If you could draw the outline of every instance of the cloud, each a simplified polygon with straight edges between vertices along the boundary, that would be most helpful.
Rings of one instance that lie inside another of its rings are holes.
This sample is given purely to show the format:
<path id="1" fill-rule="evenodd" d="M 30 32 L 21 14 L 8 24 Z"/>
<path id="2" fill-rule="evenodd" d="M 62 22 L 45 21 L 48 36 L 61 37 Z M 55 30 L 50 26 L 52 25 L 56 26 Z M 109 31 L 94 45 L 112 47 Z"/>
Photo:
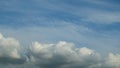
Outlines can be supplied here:
<path id="1" fill-rule="evenodd" d="M 70 68 L 77 67 L 81 67 L 85 68 L 91 66 L 92 64 L 96 64 L 97 60 L 98 62 L 100 58 L 100 56 L 92 50 L 88 48 L 85 47 L 81 48 L 76 48 L 73 43 L 69 43 L 62 41 L 61 41 L 56 44 L 42 44 L 37 42 L 33 43 L 33 44 L 30 49 L 31 54 L 30 59 L 30 61 L 34 62 L 37 65 L 43 68 L 49 68 L 47 67 L 56 68 Z"/>
<path id="2" fill-rule="evenodd" d="M 120 13 L 118 12 L 113 12 L 99 11 L 93 11 L 93 9 L 90 13 L 92 14 L 86 14 L 89 15 L 82 19 L 82 21 L 84 21 L 91 22 L 101 24 L 108 24 L 119 23 L 120 21 Z"/>
<path id="3" fill-rule="evenodd" d="M 21 60 L 21 56 L 19 52 L 20 46 L 19 42 L 13 38 L 7 37 L 9 38 L 5 38 L 1 33 L 0 36 L 0 63 L 13 63 L 18 64 L 16 63 L 21 63 L 25 60 Z"/>
<path id="4" fill-rule="evenodd" d="M 76 48 L 74 44 L 73 43 L 69 43 L 64 41 L 61 41 L 56 44 L 43 44 L 36 42 L 34 42 L 32 46 L 30 48 L 31 55 L 30 57 L 30 61 L 35 63 L 36 65 L 41 67 L 44 68 L 50 68 L 48 67 L 55 68 L 81 68 L 79 67 L 86 68 L 104 68 L 109 67 L 107 68 L 111 67 L 118 68 L 120 67 L 119 65 L 119 62 L 120 58 L 118 53 L 118 55 L 110 54 L 107 58 L 106 60 L 105 58 L 103 59 L 100 54 L 93 50 L 85 47 L 80 48 Z M 118 63 L 116 63 L 112 62 L 114 61 Z M 112 63 L 112 67 L 111 65 Z"/>
<path id="5" fill-rule="evenodd" d="M 115 54 L 111 53 L 106 57 L 104 57 L 99 53 L 92 49 L 86 47 L 82 47 L 80 48 L 76 47 L 74 43 L 72 43 L 64 41 L 60 41 L 57 43 L 49 44 L 45 44 L 37 42 L 33 42 L 26 50 L 23 51 L 27 52 L 25 54 L 21 54 L 20 51 L 23 52 L 21 48 L 20 44 L 16 39 L 8 37 L 9 38 L 5 38 L 1 33 L 0 36 L 0 67 L 5 68 L 37 68 L 81 68 L 79 67 L 86 68 L 119 68 L 120 66 L 120 54 Z"/>
<path id="6" fill-rule="evenodd" d="M 0 7 L 2 11 L 1 12 L 1 19 L 2 25 L 10 25 L 9 27 L 14 25 L 15 23 L 15 27 L 17 25 L 18 27 L 22 25 L 23 26 L 30 25 L 28 24 L 35 25 L 42 24 L 44 24 L 40 22 L 43 22 L 49 24 L 48 22 L 52 21 L 51 22 L 51 23 L 55 21 L 56 20 L 69 21 L 76 22 L 76 20 L 79 24 L 81 20 L 85 23 L 91 22 L 101 24 L 99 23 L 105 24 L 109 24 L 113 23 L 120 22 L 120 17 L 119 8 L 118 6 L 120 5 L 115 6 L 113 6 L 117 4 L 110 5 L 108 1 L 104 1 L 96 0 L 97 1 L 91 0 L 83 0 L 79 1 L 77 0 L 73 1 L 71 0 L 67 1 L 61 0 L 54 0 L 50 1 L 46 0 L 42 1 L 44 0 L 25 1 L 19 1 L 13 0 L 11 1 L 1 1 L 0 4 L 1 4 Z M 115 11 L 112 11 L 114 7 L 115 8 L 117 8 L 113 10 Z M 77 4 L 79 5 L 75 6 L 73 6 Z M 17 23 L 15 22 L 19 22 L 19 24 Z M 29 22 L 29 24 L 27 23 L 25 22 Z M 8 22 L 11 21 L 11 23 Z M 104 8 L 105 6 L 106 8 Z M 32 4 L 34 5 L 31 5 Z M 106 6 L 107 4 L 107 7 Z M 94 6 L 96 7 L 93 7 Z"/>
<path id="7" fill-rule="evenodd" d="M 120 32 L 118 31 L 117 33 L 116 29 L 119 30 L 118 26 L 108 26 L 110 25 L 114 25 L 120 22 L 119 4 L 112 1 L 113 0 L 109 1 L 108 0 L 104 1 L 96 0 L 97 1 L 89 0 L 80 0 L 82 1 L 74 0 L 68 0 L 70 1 L 64 0 L 36 0 L 32 1 L 32 0 L 28 1 L 22 0 L 13 0 L 9 1 L 5 0 L 1 0 L 0 3 L 0 9 L 1 7 L 0 16 L 0 32 L 2 32 L 9 36 L 10 35 L 20 40 L 21 44 L 16 39 L 12 38 L 7 38 L 1 35 L 0 36 L 0 68 L 42 68 L 46 68 L 50 67 L 55 68 L 104 68 L 119 68 L 119 62 L 116 60 L 119 60 L 119 54 L 113 54 L 119 52 L 119 38 Z M 66 40 L 57 43 L 51 44 L 44 44 L 37 42 L 33 42 L 32 46 L 30 42 L 35 41 L 35 40 L 46 43 L 47 42 L 51 43 L 56 42 L 60 40 Z M 96 50 L 100 52 L 107 53 L 111 51 L 113 52 L 107 56 L 109 57 L 102 57 L 100 53 L 96 52 Z M 73 42 L 74 43 L 69 43 L 69 42 Z M 29 47 L 30 45 L 30 48 L 26 48 Z M 81 47 L 84 46 L 86 47 Z M 113 63 L 116 62 L 118 63 Z"/>
<path id="8" fill-rule="evenodd" d="M 120 66 L 120 54 L 116 54 L 110 53 L 107 59 L 106 64 L 109 66 L 116 67 L 114 68 L 119 68 Z"/>

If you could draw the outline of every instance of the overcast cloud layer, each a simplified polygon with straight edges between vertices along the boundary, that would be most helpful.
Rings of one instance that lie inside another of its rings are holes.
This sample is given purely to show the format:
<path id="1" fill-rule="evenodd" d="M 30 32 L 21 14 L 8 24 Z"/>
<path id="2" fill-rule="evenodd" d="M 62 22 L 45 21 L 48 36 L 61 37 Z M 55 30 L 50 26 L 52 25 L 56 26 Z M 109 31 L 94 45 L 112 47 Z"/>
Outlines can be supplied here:
<path id="1" fill-rule="evenodd" d="M 38 42 L 34 42 L 25 50 L 23 50 L 21 46 L 17 40 L 13 38 L 5 37 L 1 34 L 0 35 L 0 67 L 3 68 L 82 68 L 80 67 L 85 68 L 120 68 L 120 54 L 116 54 L 110 53 L 105 57 L 104 57 L 93 49 L 90 49 L 86 47 L 76 48 L 74 43 L 67 42 L 63 41 L 60 41 L 54 44 L 43 44 Z"/>

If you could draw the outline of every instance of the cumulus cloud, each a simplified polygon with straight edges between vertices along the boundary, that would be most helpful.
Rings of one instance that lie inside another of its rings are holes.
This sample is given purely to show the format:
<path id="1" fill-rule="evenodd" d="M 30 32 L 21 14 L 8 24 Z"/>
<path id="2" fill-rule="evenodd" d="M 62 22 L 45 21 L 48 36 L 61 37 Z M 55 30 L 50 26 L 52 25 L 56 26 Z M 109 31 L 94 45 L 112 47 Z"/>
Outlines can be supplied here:
<path id="1" fill-rule="evenodd" d="M 20 58 L 20 55 L 18 54 L 18 50 L 20 47 L 19 46 L 19 42 L 16 40 L 12 38 L 4 38 L 2 34 L 0 34 L 0 49 L 1 47 L 0 51 L 1 49 L 0 53 L 0 57 L 5 57 L 3 56 L 7 57 L 16 58 Z"/>
<path id="2" fill-rule="evenodd" d="M 117 68 L 120 68 L 120 54 L 116 54 L 110 53 L 107 59 L 106 64 L 109 66 Z"/>
<path id="3" fill-rule="evenodd" d="M 9 38 L 11 37 L 5 38 L 1 33 L 0 36 L 0 63 L 21 63 L 22 61 L 21 60 L 21 56 L 19 52 L 20 46 L 19 42 L 15 39 L 13 38 Z"/>
<path id="4" fill-rule="evenodd" d="M 56 44 L 42 44 L 38 42 L 35 42 L 31 45 L 30 50 L 31 54 L 29 58 L 30 60 L 30 62 L 34 62 L 36 66 L 38 66 L 44 68 L 50 68 L 48 67 L 53 68 L 81 68 L 79 67 L 86 68 L 104 68 L 108 67 L 108 68 L 110 67 L 119 68 L 120 66 L 119 66 L 119 62 L 118 63 L 118 64 L 114 63 L 116 64 L 112 63 L 113 65 L 111 66 L 111 61 L 113 61 L 115 59 L 119 61 L 120 57 L 116 56 L 115 56 L 112 54 L 107 57 L 107 59 L 103 59 L 100 54 L 95 51 L 92 49 L 87 48 L 87 47 L 78 48 L 77 49 L 73 43 L 69 43 L 64 41 L 61 41 Z"/>
<path id="5" fill-rule="evenodd" d="M 20 51 L 22 50 L 20 45 L 18 41 L 16 39 L 12 38 L 5 38 L 1 33 L 0 35 L 0 67 L 5 68 L 120 68 L 120 54 L 115 54 L 111 53 L 107 56 L 109 57 L 104 58 L 97 52 L 95 50 L 85 47 L 80 48 L 76 47 L 74 43 L 64 42 L 66 41 L 61 41 L 57 43 L 51 44 L 45 44 L 37 42 L 33 42 L 32 45 L 30 45 L 28 49 L 27 49 L 25 54 L 21 54 Z M 24 55 L 27 58 L 23 58 Z"/>
<path id="6" fill-rule="evenodd" d="M 43 68 L 49 68 L 47 67 L 52 68 L 75 68 L 73 67 L 77 68 L 82 67 L 87 68 L 92 65 L 94 64 L 94 65 L 98 63 L 100 60 L 100 55 L 93 50 L 85 47 L 81 48 L 76 48 L 73 43 L 69 43 L 62 41 L 61 41 L 56 44 L 42 44 L 37 42 L 33 43 L 33 44 L 30 49 L 31 54 L 30 59 L 33 62 L 38 66 L 42 67 Z"/>

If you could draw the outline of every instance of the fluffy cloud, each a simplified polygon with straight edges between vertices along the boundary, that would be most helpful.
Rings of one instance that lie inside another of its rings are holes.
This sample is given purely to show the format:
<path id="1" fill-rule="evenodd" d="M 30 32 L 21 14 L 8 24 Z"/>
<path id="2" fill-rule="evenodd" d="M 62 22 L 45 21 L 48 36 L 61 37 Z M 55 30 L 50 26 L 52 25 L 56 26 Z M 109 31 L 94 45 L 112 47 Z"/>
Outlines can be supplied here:
<path id="1" fill-rule="evenodd" d="M 106 64 L 109 66 L 116 68 L 120 68 L 120 54 L 116 54 L 110 53 L 107 59 Z"/>
<path id="2" fill-rule="evenodd" d="M 66 42 L 65 41 L 61 41 L 57 43 L 53 44 L 44 44 L 37 42 L 33 42 L 28 49 L 27 49 L 25 54 L 21 54 L 20 51 L 23 52 L 20 45 L 18 41 L 13 38 L 5 38 L 1 33 L 0 35 L 0 67 L 5 68 L 120 68 L 120 54 L 115 54 L 111 53 L 105 58 L 104 56 L 104 58 L 98 53 L 95 50 L 84 47 L 81 48 L 75 47 L 76 46 L 72 43 Z M 25 57 L 27 58 L 24 58 Z"/>
<path id="3" fill-rule="evenodd" d="M 20 47 L 19 46 L 19 42 L 16 40 L 12 38 L 4 38 L 2 34 L 0 34 L 0 57 L 7 57 L 16 58 L 20 58 L 20 55 L 18 54 L 18 50 Z"/>
<path id="4" fill-rule="evenodd" d="M 49 68 L 47 67 L 56 68 L 78 68 L 80 67 L 85 68 L 89 68 L 91 66 L 96 65 L 99 61 L 100 63 L 100 55 L 93 50 L 85 47 L 81 48 L 76 48 L 73 43 L 69 43 L 62 41 L 61 41 L 56 44 L 42 44 L 37 42 L 33 43 L 33 44 L 30 48 L 31 55 L 30 57 L 30 61 L 35 63 L 36 65 L 41 67 L 44 68 Z"/>
<path id="5" fill-rule="evenodd" d="M 17 64 L 18 63 L 22 63 L 23 61 L 22 59 L 21 61 L 21 56 L 19 52 L 20 46 L 19 42 L 13 38 L 8 37 L 10 38 L 5 38 L 1 33 L 0 36 L 0 63 L 13 63 Z"/>

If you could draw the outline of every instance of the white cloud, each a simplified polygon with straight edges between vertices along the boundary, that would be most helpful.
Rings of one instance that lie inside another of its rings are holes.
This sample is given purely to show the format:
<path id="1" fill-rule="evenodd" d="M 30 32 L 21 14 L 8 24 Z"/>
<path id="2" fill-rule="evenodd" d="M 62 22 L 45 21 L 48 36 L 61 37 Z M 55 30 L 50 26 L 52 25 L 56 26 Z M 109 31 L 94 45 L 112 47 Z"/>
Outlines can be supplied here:
<path id="1" fill-rule="evenodd" d="M 86 68 L 119 68 L 120 66 L 120 54 L 115 54 L 111 53 L 107 56 L 109 57 L 102 57 L 102 55 L 101 55 L 94 50 L 86 47 L 82 47 L 80 48 L 76 47 L 74 43 L 64 42 L 66 41 L 61 41 L 57 43 L 51 44 L 45 44 L 37 42 L 33 42 L 32 45 L 29 46 L 28 50 L 26 50 L 27 53 L 23 55 L 24 54 L 20 54 L 19 50 L 21 50 L 23 49 L 20 49 L 20 45 L 18 41 L 13 38 L 7 37 L 9 38 L 5 38 L 1 33 L 0 36 L 0 67 L 5 68 L 34 68 L 53 68 L 81 68 L 79 67 Z M 22 56 L 26 56 L 26 58 L 20 57 Z M 24 51 L 20 51 L 22 52 Z"/>
<path id="2" fill-rule="evenodd" d="M 106 64 L 108 64 L 108 66 L 111 66 L 115 68 L 119 68 L 120 66 L 120 54 L 116 54 L 110 53 L 107 59 Z"/>
<path id="3" fill-rule="evenodd" d="M 85 47 L 84 47 L 80 49 L 80 54 L 85 55 L 89 55 L 94 54 L 94 51 Z"/>
<path id="4" fill-rule="evenodd" d="M 69 43 L 62 41 L 61 41 L 56 44 L 43 44 L 36 42 L 31 46 L 30 51 L 32 52 L 31 57 L 31 61 L 37 63 L 35 64 L 39 65 L 44 68 L 47 68 L 47 65 L 49 68 L 49 64 L 52 68 L 71 68 L 71 64 L 72 66 L 73 67 L 82 67 L 80 66 L 84 67 L 87 67 L 93 65 L 91 64 L 95 64 L 100 60 L 100 56 L 98 56 L 98 54 L 94 52 L 95 51 L 85 47 L 79 49 L 78 47 L 77 49 L 73 43 Z M 93 57 L 95 58 L 92 58 Z"/>
<path id="5" fill-rule="evenodd" d="M 78 67 L 87 68 L 113 68 L 111 67 L 115 68 L 119 68 L 120 66 L 119 62 L 120 58 L 120 55 L 118 54 L 116 55 L 112 54 L 108 54 L 110 55 L 106 58 L 103 58 L 100 54 L 95 51 L 95 50 L 84 47 L 80 48 L 76 48 L 74 44 L 73 43 L 69 43 L 64 41 L 61 41 L 55 44 L 44 44 L 37 42 L 35 42 L 31 45 L 30 50 L 31 54 L 29 59 L 30 61 L 31 62 L 36 64 L 34 65 L 44 68 L 49 68 L 47 67 L 58 68 L 80 68 Z"/>
<path id="6" fill-rule="evenodd" d="M 20 47 L 20 45 L 18 41 L 13 38 L 5 38 L 1 33 L 0 35 L 0 57 L 7 57 L 16 58 L 20 58 L 20 53 L 19 55 L 18 51 Z"/>

